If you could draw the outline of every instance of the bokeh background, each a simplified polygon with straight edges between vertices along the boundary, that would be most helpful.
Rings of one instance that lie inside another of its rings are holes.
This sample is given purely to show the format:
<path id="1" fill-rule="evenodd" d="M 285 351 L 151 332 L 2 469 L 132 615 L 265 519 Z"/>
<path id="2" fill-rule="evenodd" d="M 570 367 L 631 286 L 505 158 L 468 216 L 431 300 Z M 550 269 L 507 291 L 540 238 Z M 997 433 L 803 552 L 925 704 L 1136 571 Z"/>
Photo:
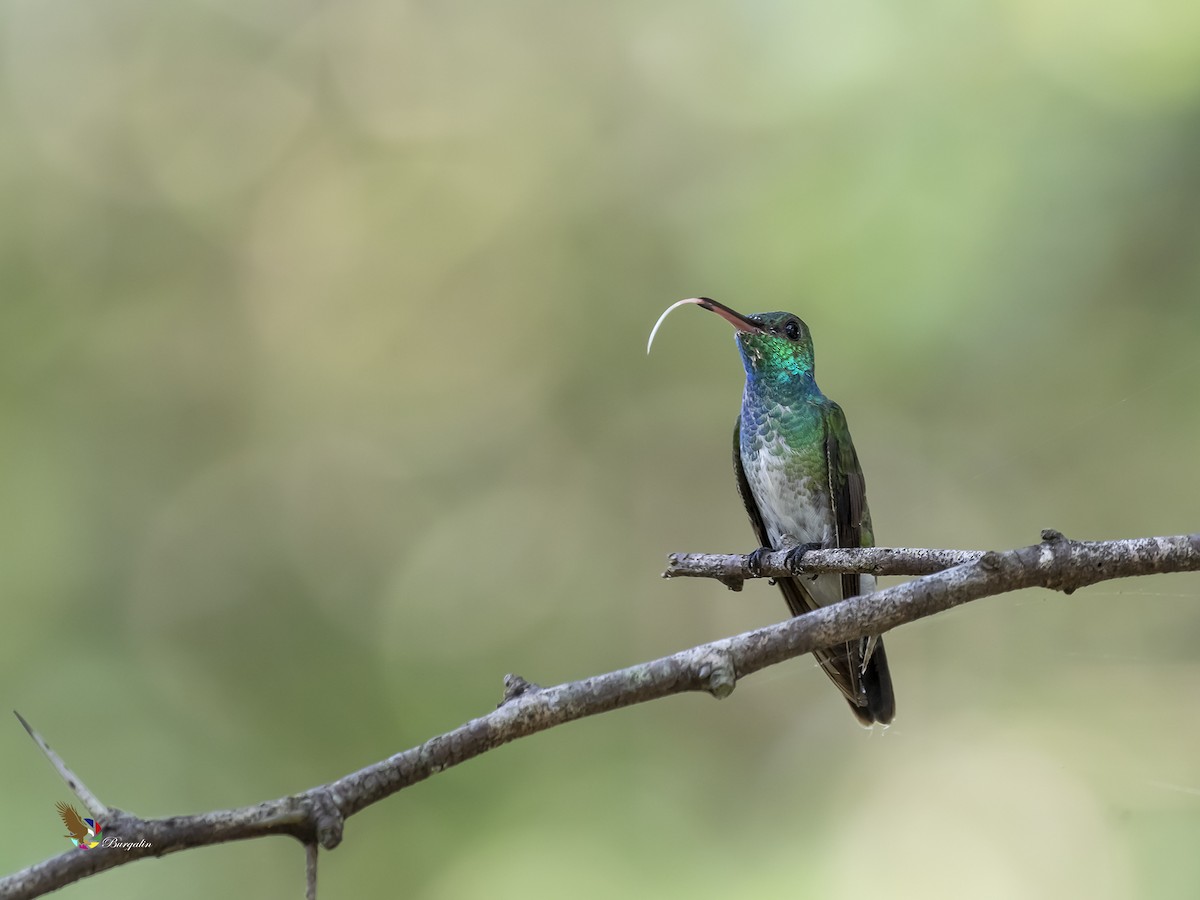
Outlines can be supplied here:
<path id="1" fill-rule="evenodd" d="M 782 599 L 763 584 L 732 595 L 715 583 L 659 580 L 667 552 L 752 550 L 728 463 L 742 374 L 728 326 L 697 310 L 675 312 L 646 358 L 646 334 L 667 303 L 703 292 L 747 311 L 792 309 L 813 327 L 820 385 L 848 410 L 881 544 L 1002 549 L 1034 542 L 1043 526 L 1093 540 L 1200 529 L 1200 358 L 1200 7 L 1189 0 L 778 3 L 320 2 L 316 0 L 4 0 L 0 10 L 0 668 L 4 708 L 19 708 L 107 802 L 151 817 L 245 804 L 326 782 L 489 710 L 510 671 L 545 684 L 577 679 L 781 619 Z M 321 868 L 323 897 L 411 897 L 1192 897 L 1200 889 L 1200 578 L 1182 575 L 988 599 L 888 636 L 900 716 L 888 731 L 863 732 L 809 659 L 748 678 L 728 700 L 683 696 L 570 725 L 494 752 L 357 815 Z M 278 839 L 195 851 L 114 871 L 62 891 L 62 897 L 297 897 L 302 890 L 302 850 Z M 1 869 L 7 873 L 67 849 L 53 806 L 71 797 L 14 719 L 0 729 Z"/>

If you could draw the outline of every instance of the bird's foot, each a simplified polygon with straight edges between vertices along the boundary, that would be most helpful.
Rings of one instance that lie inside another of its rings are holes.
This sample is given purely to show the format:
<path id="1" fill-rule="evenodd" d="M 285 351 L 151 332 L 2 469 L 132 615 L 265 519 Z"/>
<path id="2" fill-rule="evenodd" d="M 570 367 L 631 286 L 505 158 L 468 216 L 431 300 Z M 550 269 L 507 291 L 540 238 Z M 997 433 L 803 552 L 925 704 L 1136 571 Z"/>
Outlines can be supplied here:
<path id="1" fill-rule="evenodd" d="M 802 564 L 802 560 L 805 554 L 811 550 L 819 550 L 825 548 L 821 542 L 810 542 L 798 545 L 789 550 L 785 558 L 785 563 L 794 576 L 801 574 Z"/>
<path id="2" fill-rule="evenodd" d="M 763 546 L 750 553 L 747 558 L 747 570 L 752 577 L 757 578 L 762 576 L 763 559 L 766 554 L 772 553 L 774 548 Z"/>

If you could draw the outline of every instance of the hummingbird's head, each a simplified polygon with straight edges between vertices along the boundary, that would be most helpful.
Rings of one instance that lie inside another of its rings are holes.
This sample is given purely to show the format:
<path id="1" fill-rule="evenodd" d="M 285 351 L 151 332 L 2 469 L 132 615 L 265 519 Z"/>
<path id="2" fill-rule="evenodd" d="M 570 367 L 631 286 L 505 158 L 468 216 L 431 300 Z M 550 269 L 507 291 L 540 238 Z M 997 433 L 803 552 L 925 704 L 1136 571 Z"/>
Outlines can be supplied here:
<path id="1" fill-rule="evenodd" d="M 737 330 L 736 339 L 749 378 L 778 383 L 788 383 L 813 377 L 814 363 L 812 338 L 807 325 L 795 315 L 785 312 L 768 312 L 739 317 L 739 321 L 730 320 Z"/>
<path id="2" fill-rule="evenodd" d="M 736 337 L 748 377 L 752 381 L 787 384 L 802 380 L 811 380 L 813 376 L 813 349 L 811 336 L 807 325 L 796 316 L 785 312 L 774 312 L 745 315 L 709 298 L 697 297 L 679 301 L 669 307 L 660 317 L 651 333 L 648 350 L 661 323 L 672 310 L 684 304 L 694 304 L 717 314 L 730 323 L 737 331 Z"/>

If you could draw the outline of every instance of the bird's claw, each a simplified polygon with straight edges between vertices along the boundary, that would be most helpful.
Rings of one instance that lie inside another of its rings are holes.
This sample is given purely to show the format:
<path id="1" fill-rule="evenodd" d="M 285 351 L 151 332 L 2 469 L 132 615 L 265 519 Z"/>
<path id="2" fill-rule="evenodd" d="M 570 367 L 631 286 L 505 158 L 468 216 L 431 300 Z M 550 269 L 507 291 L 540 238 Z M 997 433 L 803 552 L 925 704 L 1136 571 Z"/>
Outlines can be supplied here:
<path id="1" fill-rule="evenodd" d="M 810 542 L 798 545 L 789 550 L 785 558 L 785 563 L 789 569 L 794 575 L 798 575 L 802 566 L 802 560 L 805 554 L 812 550 L 819 550 L 824 548 L 821 542 Z"/>
<path id="2" fill-rule="evenodd" d="M 747 570 L 752 577 L 757 578 L 762 576 L 763 557 L 769 553 L 773 552 L 773 548 L 763 546 L 750 553 L 747 557 Z"/>

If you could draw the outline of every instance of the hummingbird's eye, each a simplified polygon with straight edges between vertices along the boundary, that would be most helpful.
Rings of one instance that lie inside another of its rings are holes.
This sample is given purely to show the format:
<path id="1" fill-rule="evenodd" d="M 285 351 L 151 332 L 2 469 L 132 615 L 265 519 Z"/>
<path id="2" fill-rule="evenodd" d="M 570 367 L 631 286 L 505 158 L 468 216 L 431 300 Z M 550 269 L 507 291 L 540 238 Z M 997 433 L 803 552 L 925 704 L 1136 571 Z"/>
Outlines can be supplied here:
<path id="1" fill-rule="evenodd" d="M 786 323 L 783 330 L 787 338 L 792 341 L 797 341 L 800 336 L 800 326 L 797 320 L 793 319 Z"/>

